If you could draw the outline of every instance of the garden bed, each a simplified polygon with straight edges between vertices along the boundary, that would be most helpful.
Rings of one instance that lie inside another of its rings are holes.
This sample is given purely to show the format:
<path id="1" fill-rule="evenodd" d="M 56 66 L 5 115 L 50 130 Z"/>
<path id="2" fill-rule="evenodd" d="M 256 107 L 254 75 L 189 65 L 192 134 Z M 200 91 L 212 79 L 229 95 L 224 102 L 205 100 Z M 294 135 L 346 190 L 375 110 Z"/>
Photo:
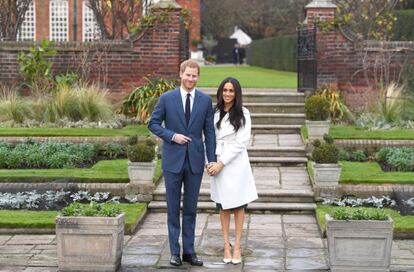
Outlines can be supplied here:
<path id="1" fill-rule="evenodd" d="M 125 158 L 120 160 L 106 160 L 100 161 L 90 168 L 58 169 L 20 169 L 6 170 L 4 169 L 0 170 L 0 183 L 19 183 L 23 182 L 28 183 L 58 182 L 97 183 L 129 183 L 127 165 L 127 161 Z M 158 181 L 161 175 L 161 160 L 158 160 L 154 181 Z"/>
<path id="2" fill-rule="evenodd" d="M 414 140 L 414 130 L 404 129 L 380 130 L 371 130 L 361 129 L 354 126 L 331 125 L 329 135 L 336 139 L 348 140 L 357 139 L 395 140 Z M 304 138 L 308 138 L 307 130 L 304 126 L 301 128 L 301 132 Z"/>
<path id="3" fill-rule="evenodd" d="M 0 210 L 0 233 L 41 233 L 55 233 L 55 219 L 59 212 L 60 211 L 38 211 L 16 210 Z M 111 204 L 117 206 L 125 213 L 125 234 L 129 235 L 133 233 L 137 225 L 146 213 L 146 204 L 142 203 L 128 204 L 123 203 L 119 204 Z"/>
<path id="4" fill-rule="evenodd" d="M 54 136 L 59 137 L 65 136 L 70 137 L 92 137 L 125 136 L 131 136 L 135 135 L 146 136 L 150 135 L 147 125 L 130 125 L 120 129 L 96 128 L 0 128 L 0 137 L 12 136 L 17 137 L 50 137 Z"/>
<path id="5" fill-rule="evenodd" d="M 396 211 L 392 209 L 384 209 L 392 218 L 394 222 L 394 238 L 407 238 L 411 239 L 414 238 L 414 216 L 402 216 Z M 325 214 L 331 213 L 340 207 L 335 206 L 321 205 L 317 205 L 316 214 L 318 223 L 321 231 L 326 238 L 326 229 Z M 363 208 L 366 209 L 377 209 L 375 208 Z"/>

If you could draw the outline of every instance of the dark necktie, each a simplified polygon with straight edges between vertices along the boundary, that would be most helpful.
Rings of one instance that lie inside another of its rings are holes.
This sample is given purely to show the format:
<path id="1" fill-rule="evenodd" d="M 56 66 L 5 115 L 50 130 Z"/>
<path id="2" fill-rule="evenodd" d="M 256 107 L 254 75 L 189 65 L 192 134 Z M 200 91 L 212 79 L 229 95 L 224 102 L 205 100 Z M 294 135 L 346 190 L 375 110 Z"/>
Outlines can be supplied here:
<path id="1" fill-rule="evenodd" d="M 185 117 L 187 125 L 189 124 L 190 116 L 191 115 L 190 108 L 190 98 L 191 94 L 189 92 L 187 95 L 185 106 Z"/>

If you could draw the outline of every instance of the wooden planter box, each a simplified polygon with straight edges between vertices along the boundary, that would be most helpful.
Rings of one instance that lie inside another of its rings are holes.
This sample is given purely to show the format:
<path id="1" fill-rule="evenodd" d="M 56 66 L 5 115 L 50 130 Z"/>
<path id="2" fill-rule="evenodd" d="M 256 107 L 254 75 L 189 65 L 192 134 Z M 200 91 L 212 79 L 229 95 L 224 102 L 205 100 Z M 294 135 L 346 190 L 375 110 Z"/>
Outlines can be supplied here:
<path id="1" fill-rule="evenodd" d="M 317 139 L 323 139 L 323 135 L 325 134 L 329 134 L 330 125 L 330 121 L 329 120 L 323 121 L 315 121 L 305 120 L 305 122 L 308 134 L 308 139 L 311 141 Z"/>
<path id="2" fill-rule="evenodd" d="M 328 215 L 326 215 L 329 258 L 330 268 L 332 272 L 345 271 L 389 271 L 393 234 L 393 221 L 391 218 L 387 221 L 357 220 L 335 220 Z"/>
<path id="3" fill-rule="evenodd" d="M 59 271 L 116 271 L 120 268 L 122 255 L 124 232 L 124 214 L 121 214 L 116 217 L 70 217 L 58 216 L 56 219 L 56 233 L 58 261 Z"/>
<path id="4" fill-rule="evenodd" d="M 322 187 L 325 186 L 337 186 L 340 178 L 341 170 L 341 166 L 338 164 L 323 164 L 312 162 L 313 179 L 317 185 Z"/>
<path id="5" fill-rule="evenodd" d="M 128 173 L 131 185 L 132 184 L 137 185 L 148 184 L 152 184 L 156 166 L 156 162 L 132 162 L 128 161 Z"/>

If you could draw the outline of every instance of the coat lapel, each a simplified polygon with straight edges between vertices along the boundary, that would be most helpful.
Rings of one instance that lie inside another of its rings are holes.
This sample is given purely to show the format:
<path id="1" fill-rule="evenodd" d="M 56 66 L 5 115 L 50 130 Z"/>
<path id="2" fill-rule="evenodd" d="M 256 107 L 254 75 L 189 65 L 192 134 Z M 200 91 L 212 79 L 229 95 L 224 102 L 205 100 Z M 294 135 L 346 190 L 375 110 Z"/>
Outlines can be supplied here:
<path id="1" fill-rule="evenodd" d="M 219 138 L 219 139 L 224 137 L 235 133 L 234 128 L 230 123 L 229 118 L 228 120 L 228 115 L 226 115 L 221 122 L 219 130 L 216 130 L 216 137 Z M 220 114 L 221 113 L 217 112 L 216 111 L 214 120 L 215 118 L 214 125 L 219 120 Z"/>
<path id="2" fill-rule="evenodd" d="M 180 119 L 184 126 L 186 126 L 185 116 L 184 112 L 182 99 L 181 97 L 180 90 L 178 89 L 176 89 L 174 94 L 176 107 L 178 115 Z"/>
<path id="3" fill-rule="evenodd" d="M 198 112 L 200 101 L 200 95 L 199 95 L 197 90 L 196 90 L 192 109 L 189 123 L 188 127 L 190 127 L 194 121 Z"/>

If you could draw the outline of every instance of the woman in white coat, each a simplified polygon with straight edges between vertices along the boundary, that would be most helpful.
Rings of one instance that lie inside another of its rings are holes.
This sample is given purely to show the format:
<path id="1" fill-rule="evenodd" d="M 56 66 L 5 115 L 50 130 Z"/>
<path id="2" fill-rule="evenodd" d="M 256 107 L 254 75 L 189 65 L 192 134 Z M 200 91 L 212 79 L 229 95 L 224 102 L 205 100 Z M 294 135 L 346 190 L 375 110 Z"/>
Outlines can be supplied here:
<path id="1" fill-rule="evenodd" d="M 233 78 L 226 78 L 220 85 L 217 92 L 217 103 L 214 118 L 217 145 L 216 149 L 217 163 L 210 164 L 207 168 L 207 172 L 214 177 L 211 182 L 211 198 L 220 210 L 220 215 L 221 225 L 224 241 L 224 255 L 223 262 L 237 264 L 241 263 L 241 237 L 243 229 L 244 215 L 244 210 L 248 204 L 258 198 L 254 180 L 247 152 L 247 145 L 249 144 L 251 129 L 251 120 L 249 111 L 242 104 L 242 90 L 238 81 Z M 229 234 L 230 214 L 234 210 L 235 226 L 235 241 L 233 249 L 233 253 L 231 253 L 232 248 L 229 239 Z"/>

